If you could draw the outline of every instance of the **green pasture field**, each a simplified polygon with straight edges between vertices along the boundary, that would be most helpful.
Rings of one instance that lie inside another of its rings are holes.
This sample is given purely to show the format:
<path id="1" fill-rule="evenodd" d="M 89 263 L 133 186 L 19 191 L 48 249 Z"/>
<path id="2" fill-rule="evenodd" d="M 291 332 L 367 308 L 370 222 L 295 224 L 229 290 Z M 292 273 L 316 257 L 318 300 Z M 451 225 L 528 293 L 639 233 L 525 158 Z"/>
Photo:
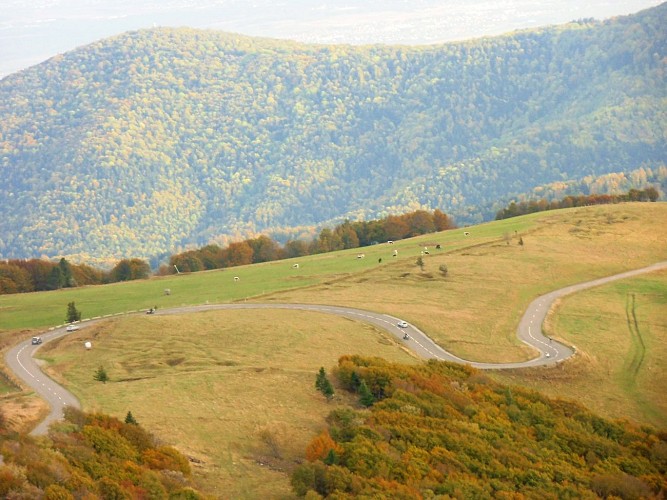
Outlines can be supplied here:
<path id="1" fill-rule="evenodd" d="M 65 379 L 87 409 L 97 409 L 123 418 L 130 411 L 140 424 L 196 460 L 194 470 L 203 489 L 221 498 L 277 498 L 291 496 L 287 473 L 302 456 L 310 439 L 325 427 L 325 416 L 335 407 L 353 402 L 342 393 L 329 403 L 314 387 L 317 370 L 324 366 L 329 374 L 342 354 L 353 353 L 378 356 L 398 362 L 413 363 L 419 361 L 387 335 L 366 324 L 314 312 L 275 310 L 243 310 L 239 311 L 215 311 L 179 316 L 155 316 L 123 317 L 108 323 L 91 325 L 61 340 L 44 346 L 41 358 L 49 361 L 49 370 L 56 378 Z M 104 384 L 93 379 L 100 365 L 104 367 L 111 380 Z M 93 349 L 85 352 L 84 341 L 92 341 Z"/>
<path id="2" fill-rule="evenodd" d="M 539 216 L 528 216 L 475 227 L 474 237 L 466 238 L 460 229 L 395 242 L 391 245 L 384 243 L 368 247 L 219 270 L 171 276 L 100 286 L 93 286 L 24 294 L 0 295 L 0 331 L 46 328 L 64 323 L 68 303 L 74 301 L 83 318 L 89 318 L 155 307 L 163 308 L 187 305 L 238 301 L 262 298 L 278 291 L 309 288 L 314 285 L 326 285 L 351 276 L 407 262 L 413 263 L 420 254 L 424 243 L 441 243 L 443 252 L 490 242 L 501 238 L 504 233 L 517 231 L 522 232 L 532 227 Z M 392 257 L 393 249 L 399 252 L 397 259 Z M 362 260 L 355 257 L 360 253 L 366 255 Z M 171 295 L 165 295 L 164 289 L 170 289 Z M 298 269 L 292 268 L 293 264 L 300 264 Z M 237 282 L 233 281 L 235 276 L 241 279 Z"/>
<path id="3" fill-rule="evenodd" d="M 575 399 L 602 415 L 612 418 L 626 417 L 639 422 L 650 424 L 667 430 L 667 362 L 667 271 L 662 271 L 588 290 L 563 298 L 552 312 L 546 328 L 549 335 L 575 345 L 579 352 L 578 358 L 556 370 L 521 370 L 499 374 L 497 378 L 505 382 L 527 386 L 549 395 Z"/>

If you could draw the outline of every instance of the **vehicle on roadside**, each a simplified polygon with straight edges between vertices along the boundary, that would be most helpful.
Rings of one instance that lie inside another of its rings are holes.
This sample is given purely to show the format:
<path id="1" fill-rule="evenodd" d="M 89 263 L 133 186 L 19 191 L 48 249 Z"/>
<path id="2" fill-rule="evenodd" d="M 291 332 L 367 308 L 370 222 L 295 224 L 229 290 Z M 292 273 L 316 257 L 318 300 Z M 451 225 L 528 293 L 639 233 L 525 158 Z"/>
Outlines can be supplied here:
<path id="1" fill-rule="evenodd" d="M 32 337 L 32 345 L 38 345 L 42 343 L 42 338 L 40 337 L 34 336 L 36 337 Z"/>
<path id="2" fill-rule="evenodd" d="M 409 326 L 407 322 L 405 321 L 399 321 L 401 322 L 397 323 L 397 326 L 401 328 L 407 328 Z"/>
<path id="3" fill-rule="evenodd" d="M 79 329 L 79 326 L 70 324 L 70 325 L 67 326 L 66 330 L 67 332 L 71 332 L 75 331 Z"/>

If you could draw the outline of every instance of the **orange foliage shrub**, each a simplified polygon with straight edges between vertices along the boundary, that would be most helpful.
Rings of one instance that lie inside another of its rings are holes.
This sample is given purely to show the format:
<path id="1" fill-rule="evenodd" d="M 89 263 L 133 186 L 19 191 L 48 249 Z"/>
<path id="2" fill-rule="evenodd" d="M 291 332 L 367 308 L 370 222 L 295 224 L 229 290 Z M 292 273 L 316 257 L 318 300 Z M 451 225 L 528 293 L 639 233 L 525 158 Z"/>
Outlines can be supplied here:
<path id="1" fill-rule="evenodd" d="M 343 449 L 332 439 L 328 431 L 324 430 L 310 442 L 306 449 L 306 459 L 312 462 L 323 459 L 328 455 L 331 450 L 338 454 L 342 453 Z"/>

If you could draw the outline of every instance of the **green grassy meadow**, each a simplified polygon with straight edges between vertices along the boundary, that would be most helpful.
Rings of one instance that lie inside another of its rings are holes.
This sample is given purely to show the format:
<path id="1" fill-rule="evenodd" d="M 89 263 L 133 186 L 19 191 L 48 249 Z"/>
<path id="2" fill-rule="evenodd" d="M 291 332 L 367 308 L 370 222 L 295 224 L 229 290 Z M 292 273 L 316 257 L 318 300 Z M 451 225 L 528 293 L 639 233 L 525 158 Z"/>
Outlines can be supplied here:
<path id="1" fill-rule="evenodd" d="M 533 226 L 535 218 L 530 216 L 475 227 L 475 237 L 465 238 L 461 229 L 399 241 L 392 245 L 382 244 L 369 247 L 212 271 L 153 278 L 147 280 L 59 290 L 54 292 L 40 292 L 12 295 L 0 295 L 0 331 L 34 328 L 46 328 L 63 323 L 68 303 L 74 300 L 84 319 L 154 307 L 162 308 L 196 304 L 227 302 L 263 298 L 280 291 L 303 289 L 307 290 L 316 285 L 326 286 L 349 277 L 407 262 L 413 263 L 420 254 L 423 245 L 430 242 L 442 244 L 442 253 L 494 241 L 502 237 L 505 232 L 524 231 Z M 400 253 L 397 258 L 392 258 L 393 249 Z M 357 259 L 356 255 L 363 252 L 366 258 Z M 171 295 L 164 295 L 165 289 L 171 289 Z M 300 264 L 297 270 L 291 266 L 296 263 Z M 237 282 L 233 281 L 235 276 L 241 279 Z"/>
<path id="2" fill-rule="evenodd" d="M 667 260 L 667 203 L 648 203 L 589 207 L 546 212 L 471 227 L 444 232 L 371 247 L 223 270 L 45 293 L 0 296 L 0 336 L 19 337 L 63 322 L 68 302 L 74 301 L 85 318 L 149 308 L 236 301 L 295 302 L 343 305 L 387 313 L 413 323 L 454 354 L 470 360 L 496 362 L 526 360 L 535 354 L 516 339 L 516 324 L 529 302 L 539 295 L 564 286 Z M 179 316 L 120 316 L 82 330 L 40 351 L 51 372 L 77 394 L 87 409 L 97 409 L 123 418 L 128 410 L 146 427 L 199 462 L 194 468 L 201 481 L 223 497 L 290 496 L 287 473 L 334 405 L 348 403 L 344 396 L 329 404 L 312 388 L 318 367 L 332 368 L 341 354 L 356 353 L 415 363 L 414 359 L 369 325 L 313 313 L 258 310 L 211 312 Z M 656 273 L 577 294 L 564 300 L 549 319 L 549 333 L 577 345 L 579 355 L 556 368 L 493 374 L 504 381 L 535 387 L 554 396 L 575 399 L 609 417 L 626 417 L 664 427 L 667 407 L 659 388 L 667 386 L 660 362 L 667 347 L 664 298 L 667 288 L 667 274 Z M 643 349 L 627 327 L 627 296 L 632 293 Z M 106 385 L 93 381 L 93 373 L 103 364 L 113 380 Z M 415 262 L 426 246 L 431 255 L 423 255 L 423 271 Z M 95 348 L 83 353 L 82 341 L 92 339 Z M 449 271 L 446 277 L 438 269 L 445 263 Z"/>

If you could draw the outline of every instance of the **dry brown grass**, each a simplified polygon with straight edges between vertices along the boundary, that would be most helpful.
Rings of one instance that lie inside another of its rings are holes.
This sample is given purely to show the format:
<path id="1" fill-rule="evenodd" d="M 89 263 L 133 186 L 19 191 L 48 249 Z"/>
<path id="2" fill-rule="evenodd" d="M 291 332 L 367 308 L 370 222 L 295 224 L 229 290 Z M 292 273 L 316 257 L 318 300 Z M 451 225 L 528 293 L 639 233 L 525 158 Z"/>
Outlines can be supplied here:
<path id="1" fill-rule="evenodd" d="M 11 393 L 0 398 L 0 407 L 5 425 L 9 430 L 21 433 L 26 433 L 30 431 L 36 423 L 40 421 L 48 415 L 49 409 L 46 402 L 32 393 Z"/>
<path id="2" fill-rule="evenodd" d="M 612 418 L 625 418 L 653 425 L 663 429 L 667 428 L 667 365 L 664 361 L 667 356 L 667 273 L 663 271 L 589 290 L 564 298 L 549 318 L 547 330 L 549 334 L 577 346 L 578 352 L 575 359 L 564 364 L 555 370 L 533 370 L 497 375 L 503 381 L 528 386 L 550 395 L 575 399 L 600 414 Z M 632 297 L 634 302 L 640 339 L 630 326 Z"/>
<path id="3" fill-rule="evenodd" d="M 567 285 L 617 273 L 667 259 L 667 204 L 628 204 L 622 205 L 591 207 L 541 215 L 530 232 L 514 233 L 508 220 L 509 244 L 502 238 L 488 238 L 493 225 L 476 226 L 467 241 L 475 246 L 461 249 L 437 251 L 423 257 L 426 269 L 423 273 L 415 263 L 421 247 L 419 242 L 435 240 L 433 235 L 415 239 L 413 256 L 357 275 L 342 278 L 327 284 L 273 294 L 269 300 L 349 305 L 393 314 L 413 323 L 426 332 L 444 347 L 460 357 L 476 361 L 503 362 L 525 360 L 535 354 L 517 340 L 515 330 L 521 315 L 531 300 L 537 296 Z M 442 277 L 438 271 L 440 264 L 446 264 L 449 269 L 449 277 Z M 524 246 L 517 245 L 519 236 L 523 238 Z"/>
<path id="4" fill-rule="evenodd" d="M 129 410 L 141 424 L 194 459 L 197 476 L 205 489 L 223 498 L 273 498 L 290 495 L 287 472 L 294 466 L 311 438 L 325 426 L 324 418 L 336 406 L 350 404 L 349 396 L 340 394 L 329 404 L 314 388 L 315 374 L 322 365 L 330 372 L 340 355 L 347 353 L 375 355 L 401 362 L 418 362 L 397 343 L 373 327 L 342 318 L 302 311 L 256 310 L 210 312 L 184 316 L 134 317 L 86 328 L 56 343 L 43 346 L 43 357 L 53 360 L 50 371 L 62 374 L 87 409 L 97 409 L 123 418 Z M 112 381 L 104 385 L 93 380 L 93 374 L 102 364 Z M 94 348 L 88 353 L 82 347 L 84 340 L 91 340 Z"/>

